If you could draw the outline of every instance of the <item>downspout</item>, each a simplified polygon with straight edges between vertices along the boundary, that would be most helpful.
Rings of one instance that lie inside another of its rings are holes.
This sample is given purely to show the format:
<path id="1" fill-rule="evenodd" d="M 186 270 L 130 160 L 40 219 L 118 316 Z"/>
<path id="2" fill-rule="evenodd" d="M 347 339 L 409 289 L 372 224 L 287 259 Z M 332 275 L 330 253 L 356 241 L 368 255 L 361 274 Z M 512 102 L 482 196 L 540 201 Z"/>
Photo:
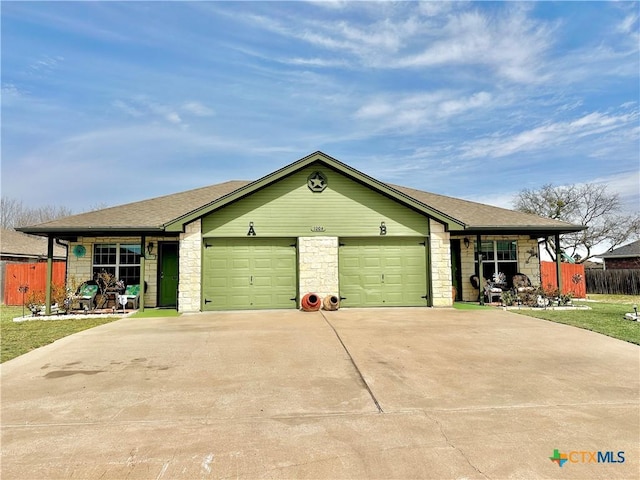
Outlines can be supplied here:
<path id="1" fill-rule="evenodd" d="M 68 279 L 68 264 L 69 246 L 67 243 L 63 243 L 59 238 L 55 238 L 55 243 L 59 246 L 64 247 L 66 252 L 65 255 L 65 287 L 69 286 L 67 281 Z"/>
<path id="2" fill-rule="evenodd" d="M 476 238 L 476 250 L 477 260 L 476 275 L 478 279 L 479 299 L 480 305 L 484 305 L 484 296 L 483 287 L 484 289 L 482 272 L 483 271 L 482 266 L 482 253 L 481 246 L 482 248 L 481 240 L 481 236 L 479 233 Z"/>
<path id="3" fill-rule="evenodd" d="M 145 283 L 145 271 L 146 249 L 146 236 L 142 234 L 141 239 L 141 247 L 140 266 L 140 270 L 141 294 L 139 300 L 139 311 L 144 312 Z"/>
<path id="4" fill-rule="evenodd" d="M 554 240 L 556 248 L 556 264 L 557 286 L 559 294 L 562 294 L 562 267 L 561 269 L 562 261 L 562 251 L 560 245 L 560 235 L 556 233 L 554 237 Z"/>
<path id="5" fill-rule="evenodd" d="M 51 315 L 51 292 L 52 282 L 53 260 L 53 242 L 54 238 L 51 236 L 47 236 L 47 268 L 46 281 L 45 304 L 45 315 Z"/>

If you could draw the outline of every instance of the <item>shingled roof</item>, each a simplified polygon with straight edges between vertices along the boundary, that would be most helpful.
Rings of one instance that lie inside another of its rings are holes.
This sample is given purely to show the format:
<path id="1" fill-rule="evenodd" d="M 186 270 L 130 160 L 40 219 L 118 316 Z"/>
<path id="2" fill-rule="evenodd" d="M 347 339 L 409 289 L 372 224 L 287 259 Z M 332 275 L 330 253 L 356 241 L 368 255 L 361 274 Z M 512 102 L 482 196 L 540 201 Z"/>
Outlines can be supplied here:
<path id="1" fill-rule="evenodd" d="M 606 259 L 609 258 L 623 258 L 640 257 L 640 240 L 631 243 L 620 247 L 613 250 L 598 257 Z"/>
<path id="2" fill-rule="evenodd" d="M 404 187 L 395 185 L 389 186 L 460 221 L 466 225 L 465 230 L 477 230 L 485 231 L 495 229 L 502 229 L 533 230 L 537 229 L 548 230 L 576 231 L 584 228 L 572 224 L 543 217 L 480 203 Z"/>
<path id="3" fill-rule="evenodd" d="M 124 232 L 163 232 L 165 225 L 182 216 L 205 205 L 213 200 L 218 199 L 250 183 L 246 181 L 231 181 L 218 184 L 122 205 L 70 216 L 29 227 L 20 230 L 36 233 L 56 232 L 60 233 L 80 231 L 92 231 L 104 233 Z"/>
<path id="4" fill-rule="evenodd" d="M 25 232 L 43 235 L 52 234 L 59 236 L 88 234 L 97 235 L 113 235 L 167 233 L 181 231 L 183 224 L 205 215 L 229 202 L 236 200 L 270 184 L 314 162 L 321 162 L 365 185 L 446 223 L 453 229 L 467 233 L 506 231 L 510 233 L 548 234 L 582 230 L 584 227 L 493 206 L 380 182 L 319 151 L 253 182 L 243 181 L 232 181 L 109 208 L 72 216 L 21 229 Z"/>
<path id="5" fill-rule="evenodd" d="M 0 229 L 0 255 L 4 260 L 8 257 L 27 259 L 25 258 L 43 259 L 47 259 L 47 248 L 48 250 L 47 240 L 41 237 L 30 235 L 13 230 L 7 229 Z M 54 259 L 66 259 L 66 251 L 65 247 L 54 244 Z"/>

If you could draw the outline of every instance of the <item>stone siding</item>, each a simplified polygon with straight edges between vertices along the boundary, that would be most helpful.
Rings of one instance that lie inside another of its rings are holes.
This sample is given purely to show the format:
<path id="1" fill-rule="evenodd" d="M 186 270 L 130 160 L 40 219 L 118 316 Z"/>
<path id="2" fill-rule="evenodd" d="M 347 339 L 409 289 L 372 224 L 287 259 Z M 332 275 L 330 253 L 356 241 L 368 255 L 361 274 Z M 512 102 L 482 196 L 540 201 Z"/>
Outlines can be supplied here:
<path id="1" fill-rule="evenodd" d="M 179 277 L 178 310 L 181 312 L 199 312 L 201 307 L 202 245 L 201 220 L 199 219 L 190 223 L 185 226 L 185 232 L 180 234 L 179 255 L 180 262 Z"/>
<path id="2" fill-rule="evenodd" d="M 499 235 L 483 235 L 482 240 L 492 241 L 497 240 L 516 240 L 518 249 L 517 258 L 518 272 L 522 273 L 528 276 L 534 286 L 540 285 L 540 265 L 538 257 L 530 257 L 528 251 L 532 249 L 538 253 L 538 244 L 537 239 L 532 239 L 528 236 L 523 235 L 519 236 Z M 461 247 L 462 298 L 465 301 L 477 301 L 479 293 L 477 289 L 473 287 L 470 281 L 470 277 L 475 274 L 475 266 L 476 236 L 468 236 L 470 242 L 469 249 L 464 246 L 463 237 L 455 237 L 460 239 Z"/>
<path id="3" fill-rule="evenodd" d="M 66 279 L 68 287 L 74 288 L 85 282 L 93 279 L 92 273 L 93 261 L 93 244 L 133 244 L 140 243 L 141 237 L 79 237 L 77 242 L 70 242 L 67 266 L 67 272 Z M 146 256 L 145 267 L 145 280 L 147 285 L 147 289 L 144 295 L 144 301 L 145 307 L 155 307 L 157 304 L 157 248 L 158 242 L 165 241 L 175 241 L 174 237 L 165 238 L 163 237 L 146 237 L 146 242 L 154 242 L 156 253 Z M 77 245 L 83 245 L 86 250 L 86 254 L 82 257 L 78 258 L 73 253 L 73 248 Z"/>
<path id="4" fill-rule="evenodd" d="M 328 295 L 339 295 L 338 250 L 338 237 L 298 237 L 298 244 L 299 297 L 299 302 L 306 293 L 315 293 L 322 298 Z"/>
<path id="5" fill-rule="evenodd" d="M 430 236 L 429 241 L 431 256 L 431 272 L 430 272 L 432 283 L 432 303 L 434 307 L 449 307 L 453 305 L 452 290 L 451 261 L 450 244 L 450 233 L 445 231 L 445 226 L 431 218 L 430 223 Z"/>

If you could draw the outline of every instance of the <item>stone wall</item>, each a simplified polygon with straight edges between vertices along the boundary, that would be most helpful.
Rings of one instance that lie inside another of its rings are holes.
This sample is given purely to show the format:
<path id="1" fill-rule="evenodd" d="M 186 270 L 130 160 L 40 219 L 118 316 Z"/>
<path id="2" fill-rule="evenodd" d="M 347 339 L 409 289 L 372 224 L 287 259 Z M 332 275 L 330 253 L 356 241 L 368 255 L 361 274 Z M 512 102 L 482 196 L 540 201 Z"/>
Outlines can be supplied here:
<path id="1" fill-rule="evenodd" d="M 481 240 L 517 240 L 518 255 L 517 256 L 518 271 L 528 276 L 534 286 L 540 285 L 540 265 L 538 257 L 530 257 L 529 250 L 533 249 L 533 251 L 538 252 L 538 244 L 537 239 L 532 239 L 528 236 L 524 235 L 519 236 L 499 235 L 483 235 Z M 465 248 L 463 240 L 464 237 L 455 237 L 460 239 L 461 247 L 462 294 L 463 301 L 477 301 L 479 293 L 477 289 L 473 287 L 470 281 L 470 277 L 475 274 L 475 266 L 476 236 L 469 236 L 470 243 L 469 248 Z"/>
<path id="2" fill-rule="evenodd" d="M 299 297 L 300 301 L 306 293 L 315 293 L 322 298 L 330 294 L 339 295 L 338 250 L 338 237 L 298 237 Z"/>
<path id="3" fill-rule="evenodd" d="M 430 244 L 431 260 L 432 302 L 434 307 L 449 307 L 453 305 L 452 290 L 451 261 L 450 244 L 450 237 L 449 232 L 446 232 L 443 224 L 431 219 L 430 222 L 430 236 L 429 240 Z"/>
<path id="4" fill-rule="evenodd" d="M 198 312 L 201 308 L 201 296 L 202 248 L 201 220 L 199 219 L 190 223 L 185 226 L 185 232 L 180 234 L 179 255 L 180 262 L 179 277 L 178 310 L 181 312 Z"/>
<path id="5" fill-rule="evenodd" d="M 93 254 L 93 244 L 109 243 L 132 244 L 140 243 L 140 237 L 79 237 L 77 242 L 70 242 L 67 266 L 67 287 L 75 288 L 86 281 L 92 280 Z M 144 295 L 144 301 L 145 307 L 155 307 L 157 303 L 157 254 L 146 255 L 145 268 L 145 280 L 147 285 L 147 289 Z M 157 253 L 157 246 L 159 241 L 176 241 L 173 237 L 168 238 L 160 237 L 146 237 L 146 242 L 154 242 Z M 83 245 L 86 250 L 86 254 L 82 257 L 77 257 L 73 254 L 73 250 L 76 245 Z"/>

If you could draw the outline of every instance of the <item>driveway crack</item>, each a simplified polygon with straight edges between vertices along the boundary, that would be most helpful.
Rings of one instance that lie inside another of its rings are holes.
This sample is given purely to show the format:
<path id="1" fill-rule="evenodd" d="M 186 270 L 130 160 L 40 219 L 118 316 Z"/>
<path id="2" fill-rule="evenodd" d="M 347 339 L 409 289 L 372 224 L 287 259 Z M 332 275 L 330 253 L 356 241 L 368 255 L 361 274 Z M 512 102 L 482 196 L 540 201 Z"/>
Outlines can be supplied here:
<path id="1" fill-rule="evenodd" d="M 464 459 L 468 464 L 471 467 L 479 474 L 484 478 L 490 480 L 490 477 L 488 476 L 472 463 L 466 455 L 462 450 L 462 449 L 453 444 L 445 432 L 442 425 L 438 419 L 424 412 L 425 416 L 426 416 L 435 422 L 438 427 L 440 432 L 448 446 L 457 451 Z"/>
<path id="2" fill-rule="evenodd" d="M 384 413 L 383 409 L 377 399 L 358 366 L 350 352 L 337 331 L 331 323 L 324 314 L 323 310 L 320 310 L 321 315 L 325 321 L 333 331 L 349 358 L 351 363 L 369 394 L 373 402 L 379 413 Z"/>

